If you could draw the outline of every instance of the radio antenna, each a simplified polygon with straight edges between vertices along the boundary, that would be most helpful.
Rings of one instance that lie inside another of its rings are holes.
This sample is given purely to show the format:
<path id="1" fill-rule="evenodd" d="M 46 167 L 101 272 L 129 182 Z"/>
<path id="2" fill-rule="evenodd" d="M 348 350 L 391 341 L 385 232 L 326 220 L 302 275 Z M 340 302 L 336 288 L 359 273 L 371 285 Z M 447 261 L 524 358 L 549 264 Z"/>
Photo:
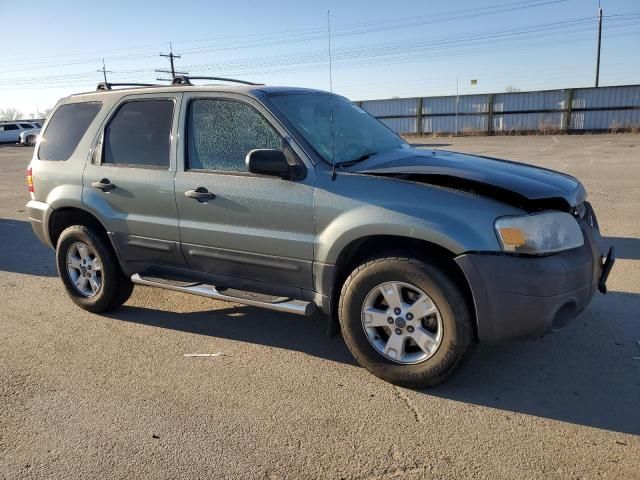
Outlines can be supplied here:
<path id="1" fill-rule="evenodd" d="M 328 45 L 329 69 L 330 95 L 330 126 L 331 130 L 332 152 L 332 169 L 331 178 L 334 182 L 336 178 L 335 153 L 335 145 L 334 122 L 333 99 L 332 67 L 331 35 L 331 24 L 330 9 L 327 12 Z"/>

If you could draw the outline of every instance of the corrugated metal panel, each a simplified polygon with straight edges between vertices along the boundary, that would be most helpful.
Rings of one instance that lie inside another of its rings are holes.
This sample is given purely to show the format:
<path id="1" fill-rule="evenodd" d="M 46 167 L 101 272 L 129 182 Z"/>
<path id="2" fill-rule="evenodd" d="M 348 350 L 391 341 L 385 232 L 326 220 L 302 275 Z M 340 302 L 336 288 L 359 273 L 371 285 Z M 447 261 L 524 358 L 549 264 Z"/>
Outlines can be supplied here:
<path id="1" fill-rule="evenodd" d="M 413 134 L 417 133 L 416 126 L 416 118 L 384 118 L 379 120 L 396 132 L 401 133 Z"/>
<path id="2" fill-rule="evenodd" d="M 565 113 L 540 113 L 510 114 L 506 113 L 504 114 L 494 114 L 493 119 L 493 131 L 498 132 L 511 132 L 526 131 L 541 130 L 539 131 L 561 130 Z"/>
<path id="3" fill-rule="evenodd" d="M 452 133 L 456 131 L 456 115 L 446 116 L 423 117 L 423 133 Z M 458 115 L 457 126 L 458 132 L 470 134 L 483 132 L 487 131 L 487 115 Z"/>
<path id="4" fill-rule="evenodd" d="M 416 98 L 412 98 L 410 99 L 401 99 L 379 100 L 363 101 L 361 107 L 370 114 L 377 117 L 390 116 L 417 115 L 418 99 Z"/>
<path id="5" fill-rule="evenodd" d="M 565 90 L 555 90 L 551 91 L 510 93 L 495 94 L 494 98 L 493 109 L 494 112 L 526 111 L 531 110 L 545 110 L 564 109 L 566 96 Z"/>
<path id="6" fill-rule="evenodd" d="M 640 85 L 614 87 L 586 88 L 574 89 L 572 107 L 576 109 L 603 109 L 598 111 L 572 112 L 570 128 L 577 130 L 602 130 L 640 127 Z M 564 124 L 565 112 L 535 113 L 536 110 L 565 110 L 568 90 L 553 90 L 553 91 L 506 93 L 494 94 L 493 132 L 522 131 L 554 131 L 561 130 Z M 459 104 L 456 106 L 456 96 L 436 97 L 424 97 L 423 102 L 423 133 L 450 132 L 456 131 L 455 116 L 456 108 L 458 109 L 458 133 L 486 131 L 487 115 L 482 115 L 487 112 L 489 95 L 468 95 L 459 97 Z M 406 118 L 389 118 L 384 122 L 399 133 L 416 133 L 416 115 L 419 99 L 405 99 L 375 100 L 361 102 L 362 106 L 373 115 L 379 117 L 409 116 Z M 610 107 L 636 108 L 636 110 L 609 110 Z M 532 113 L 514 114 L 518 111 L 531 111 Z M 464 115 L 470 113 L 480 113 L 481 115 Z"/>
<path id="7" fill-rule="evenodd" d="M 423 114 L 434 114 L 455 113 L 455 97 L 447 96 L 449 97 L 439 97 L 423 98 Z"/>
<path id="8" fill-rule="evenodd" d="M 616 130 L 626 128 L 640 128 L 640 110 L 598 110 L 600 111 L 572 112 L 571 121 L 571 130 Z"/>
<path id="9" fill-rule="evenodd" d="M 444 114 L 449 113 L 456 114 L 456 96 L 449 96 L 447 97 L 435 97 L 423 99 L 423 114 Z M 488 95 L 464 95 L 459 97 L 458 113 L 484 113 L 488 111 Z"/>
<path id="10" fill-rule="evenodd" d="M 615 107 L 640 106 L 640 86 L 631 86 L 627 87 L 606 87 L 579 89 L 575 90 L 572 104 L 572 108 L 598 108 Z"/>

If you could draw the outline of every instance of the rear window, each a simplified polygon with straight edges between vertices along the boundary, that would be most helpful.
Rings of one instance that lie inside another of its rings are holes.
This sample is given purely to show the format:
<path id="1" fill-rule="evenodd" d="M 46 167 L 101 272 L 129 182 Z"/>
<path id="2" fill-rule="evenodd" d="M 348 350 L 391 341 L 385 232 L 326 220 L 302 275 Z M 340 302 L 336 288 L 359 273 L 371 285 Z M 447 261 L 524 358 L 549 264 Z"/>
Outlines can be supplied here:
<path id="1" fill-rule="evenodd" d="M 73 153 L 91 123 L 96 116 L 102 106 L 102 102 L 88 102 L 86 103 L 78 103 L 63 105 L 56 110 L 51 119 L 42 137 L 38 154 L 38 159 L 45 160 L 63 161 L 68 159 Z"/>
<path id="2" fill-rule="evenodd" d="M 123 104 L 109 123 L 104 133 L 104 149 L 103 164 L 118 164 L 133 167 L 169 168 L 171 133 L 174 104 L 173 100 L 159 99 L 132 100 Z"/>

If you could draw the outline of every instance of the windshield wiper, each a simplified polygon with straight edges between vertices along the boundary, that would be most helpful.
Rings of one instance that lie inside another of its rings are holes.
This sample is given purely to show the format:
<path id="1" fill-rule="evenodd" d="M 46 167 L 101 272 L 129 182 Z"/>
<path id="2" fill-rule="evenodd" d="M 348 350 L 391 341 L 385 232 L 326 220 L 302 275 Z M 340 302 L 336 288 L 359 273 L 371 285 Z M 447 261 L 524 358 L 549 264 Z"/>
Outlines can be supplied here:
<path id="1" fill-rule="evenodd" d="M 373 155 L 377 152 L 372 152 L 370 153 L 364 154 L 359 157 L 356 159 L 344 162 L 341 162 L 337 164 L 337 166 L 342 168 L 344 167 L 348 167 L 363 161 L 367 159 Z"/>

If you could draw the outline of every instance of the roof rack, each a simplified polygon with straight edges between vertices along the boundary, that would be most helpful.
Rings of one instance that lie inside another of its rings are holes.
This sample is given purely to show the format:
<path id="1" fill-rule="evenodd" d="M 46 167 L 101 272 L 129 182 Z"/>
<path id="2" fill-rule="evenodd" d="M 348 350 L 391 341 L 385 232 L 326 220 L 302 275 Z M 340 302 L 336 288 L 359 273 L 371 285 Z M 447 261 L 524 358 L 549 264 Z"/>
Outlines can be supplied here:
<path id="1" fill-rule="evenodd" d="M 141 87 L 145 87 L 162 86 L 157 84 L 139 83 L 118 83 L 100 82 L 97 86 L 96 91 L 105 91 L 112 90 L 112 87 L 128 86 Z"/>
<path id="2" fill-rule="evenodd" d="M 265 84 L 261 83 L 257 83 L 236 79 L 220 77 L 198 76 L 176 75 L 172 81 L 172 85 L 193 85 L 190 80 L 212 80 L 229 82 L 233 83 L 237 83 L 256 86 Z"/>

